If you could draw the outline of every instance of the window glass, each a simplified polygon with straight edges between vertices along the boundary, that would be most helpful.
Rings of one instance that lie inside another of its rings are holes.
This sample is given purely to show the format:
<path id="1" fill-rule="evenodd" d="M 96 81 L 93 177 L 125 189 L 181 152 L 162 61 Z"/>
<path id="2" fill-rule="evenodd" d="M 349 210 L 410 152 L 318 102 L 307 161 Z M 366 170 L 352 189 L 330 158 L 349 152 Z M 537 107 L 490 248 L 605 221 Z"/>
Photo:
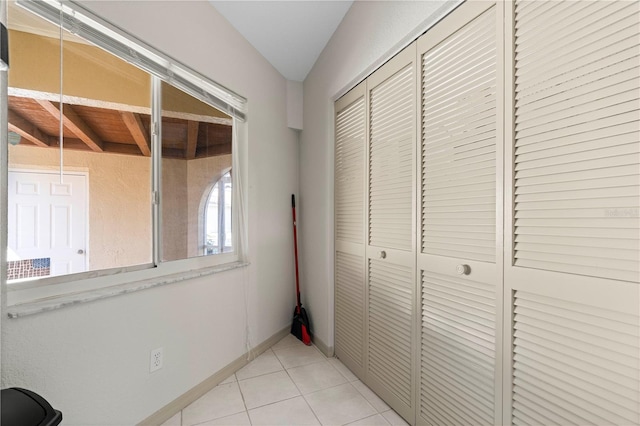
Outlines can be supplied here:
<path id="1" fill-rule="evenodd" d="M 10 138 L 9 155 L 8 224 L 9 282 L 20 280 L 148 264 L 152 262 L 150 115 L 150 74 L 135 67 L 69 33 L 64 31 L 62 55 L 60 47 L 60 28 L 14 5 L 10 5 L 9 19 L 11 67 L 9 71 L 8 106 Z M 62 142 L 59 136 L 62 122 Z"/>
<path id="2" fill-rule="evenodd" d="M 229 116 L 174 87 L 169 84 L 162 84 L 162 227 L 162 261 L 169 261 L 233 251 L 231 227 L 231 176 L 228 172 L 232 164 L 232 120 Z M 222 198 L 224 207 L 215 218 L 222 217 L 224 226 L 209 234 L 210 220 L 202 220 L 209 212 L 211 201 L 219 202 Z M 222 183 L 223 191 L 215 184 L 226 174 L 226 184 Z M 215 238 L 215 249 L 212 245 Z M 215 197 L 210 196 L 215 191 Z"/>
<path id="3" fill-rule="evenodd" d="M 204 251 L 205 255 L 229 252 L 233 251 L 232 224 L 231 204 L 232 198 L 232 187 L 231 172 L 227 172 L 215 183 L 209 194 L 204 217 L 205 227 L 204 226 L 205 233 L 203 237 L 205 242 Z"/>

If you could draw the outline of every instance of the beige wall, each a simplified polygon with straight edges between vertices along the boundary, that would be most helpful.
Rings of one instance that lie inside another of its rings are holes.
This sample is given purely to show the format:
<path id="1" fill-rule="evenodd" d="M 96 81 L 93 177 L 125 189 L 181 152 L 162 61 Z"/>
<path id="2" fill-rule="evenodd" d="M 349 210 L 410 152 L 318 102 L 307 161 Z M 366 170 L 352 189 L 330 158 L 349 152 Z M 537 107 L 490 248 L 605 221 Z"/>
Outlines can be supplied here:
<path id="1" fill-rule="evenodd" d="M 96 47 L 79 43 L 65 42 L 64 47 L 63 91 L 65 95 L 142 107 L 150 107 L 150 78 L 149 74 L 136 68 Z M 59 73 L 60 61 L 58 40 L 52 38 L 11 30 L 10 39 L 11 70 L 8 74 L 8 87 L 26 89 L 48 93 L 60 93 Z"/>
<path id="2" fill-rule="evenodd" d="M 187 161 L 178 159 L 162 159 L 162 239 L 163 243 L 161 256 L 163 260 L 172 260 L 186 258 L 188 244 L 187 239 L 187 222 L 184 214 L 187 203 L 187 191 L 185 190 L 187 183 Z"/>
<path id="3" fill-rule="evenodd" d="M 89 270 L 96 270 L 149 263 L 152 261 L 150 178 L 150 158 L 143 157 L 73 151 L 66 151 L 64 155 L 64 165 L 70 170 L 88 171 L 89 217 Z M 9 146 L 9 168 L 20 168 L 59 169 L 59 150 L 24 146 Z"/>

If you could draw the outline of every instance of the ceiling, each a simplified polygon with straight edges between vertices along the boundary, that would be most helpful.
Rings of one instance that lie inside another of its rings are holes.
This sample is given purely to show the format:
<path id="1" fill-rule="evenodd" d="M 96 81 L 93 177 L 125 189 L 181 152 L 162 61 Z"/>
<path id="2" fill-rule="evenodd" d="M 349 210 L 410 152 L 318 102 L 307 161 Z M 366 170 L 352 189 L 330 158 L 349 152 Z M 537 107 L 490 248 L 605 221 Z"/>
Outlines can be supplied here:
<path id="1" fill-rule="evenodd" d="M 16 142 L 21 146 L 32 146 L 57 149 L 59 144 L 58 132 L 61 114 L 64 121 L 64 149 L 151 157 L 150 124 L 150 115 L 123 109 L 115 109 L 65 103 L 60 113 L 59 109 L 59 103 L 44 99 L 14 96 L 8 96 L 8 129 L 21 137 Z M 162 116 L 162 157 L 189 160 L 231 154 L 232 144 L 231 126 L 223 124 L 200 121 L 194 116 L 183 114 L 182 118 Z"/>
<path id="2" fill-rule="evenodd" d="M 228 1 L 210 0 L 214 7 L 289 81 L 303 81 L 352 4 L 353 0 L 325 1 L 312 0 L 292 1 Z"/>

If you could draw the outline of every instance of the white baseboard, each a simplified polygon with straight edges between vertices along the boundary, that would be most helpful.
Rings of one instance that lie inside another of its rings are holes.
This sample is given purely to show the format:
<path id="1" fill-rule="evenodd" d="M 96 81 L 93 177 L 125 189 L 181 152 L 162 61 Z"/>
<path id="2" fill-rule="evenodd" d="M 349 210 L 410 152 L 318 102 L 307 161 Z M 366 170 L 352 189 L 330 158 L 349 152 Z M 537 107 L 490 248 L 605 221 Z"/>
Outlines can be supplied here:
<path id="1" fill-rule="evenodd" d="M 287 335 L 290 331 L 290 327 L 287 326 L 254 348 L 249 352 L 242 355 L 205 380 L 160 409 L 139 423 L 138 426 L 155 426 L 160 425 L 180 411 L 198 399 L 216 386 L 221 382 L 247 364 Z M 316 344 L 321 350 L 321 347 Z"/>
<path id="2" fill-rule="evenodd" d="M 329 346 L 325 344 L 322 340 L 314 336 L 312 339 L 313 344 L 326 356 L 330 358 L 334 356 L 334 347 Z"/>

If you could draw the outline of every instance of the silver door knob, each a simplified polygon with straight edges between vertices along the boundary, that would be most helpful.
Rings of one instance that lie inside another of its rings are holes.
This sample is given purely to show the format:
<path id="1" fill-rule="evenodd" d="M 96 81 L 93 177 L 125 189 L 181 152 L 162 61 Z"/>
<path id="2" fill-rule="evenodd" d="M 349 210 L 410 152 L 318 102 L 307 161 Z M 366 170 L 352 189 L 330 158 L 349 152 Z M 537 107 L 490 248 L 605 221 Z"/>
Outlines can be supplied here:
<path id="1" fill-rule="evenodd" d="M 456 266 L 456 270 L 457 274 L 462 275 L 469 275 L 471 271 L 471 269 L 469 265 L 464 264 L 460 264 Z"/>
<path id="2" fill-rule="evenodd" d="M 379 256 L 381 259 L 385 259 L 387 255 L 386 252 L 387 251 L 381 251 L 379 252 Z"/>
<path id="3" fill-rule="evenodd" d="M 77 254 L 84 254 L 84 250 L 83 249 L 79 249 L 77 252 Z"/>

